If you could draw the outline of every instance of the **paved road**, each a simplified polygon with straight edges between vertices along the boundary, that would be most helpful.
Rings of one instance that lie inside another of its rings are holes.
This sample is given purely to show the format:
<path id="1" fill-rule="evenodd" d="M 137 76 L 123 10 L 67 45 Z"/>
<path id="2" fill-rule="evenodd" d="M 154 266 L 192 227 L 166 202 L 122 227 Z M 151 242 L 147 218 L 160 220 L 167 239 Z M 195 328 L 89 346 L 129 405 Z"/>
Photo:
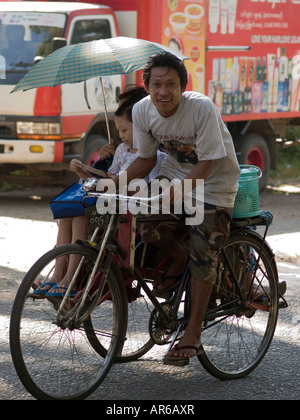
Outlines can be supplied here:
<path id="1" fill-rule="evenodd" d="M 300 224 L 298 219 L 291 216 L 286 220 L 286 214 L 281 219 L 280 212 L 276 212 L 278 222 L 270 231 L 269 241 L 278 257 L 278 267 L 281 280 L 285 280 L 288 285 L 286 297 L 289 304 L 288 309 L 281 310 L 274 340 L 265 358 L 259 367 L 246 378 L 232 382 L 220 382 L 209 375 L 195 359 L 188 367 L 180 368 L 164 366 L 161 361 L 165 348 L 157 346 L 139 361 L 126 364 L 114 365 L 107 378 L 90 399 L 107 400 L 106 404 L 109 405 L 118 400 L 131 401 L 138 405 L 140 401 L 148 399 L 155 401 L 166 400 L 174 402 L 192 400 L 197 404 L 196 400 L 217 399 L 228 400 L 289 399 L 300 400 L 300 372 L 299 368 L 300 352 L 300 330 L 299 287 L 300 281 L 299 246 Z M 40 207 L 39 217 L 35 217 L 24 199 L 17 200 L 20 213 L 16 216 L 5 211 L 5 200 L 0 198 L 0 361 L 0 399 L 13 399 L 28 400 L 32 398 L 18 380 L 11 361 L 8 344 L 9 319 L 12 302 L 11 289 L 17 287 L 25 272 L 38 257 L 55 243 L 56 227 L 48 213 L 47 203 L 42 201 L 35 208 Z M 268 199 L 262 201 L 263 205 L 269 206 Z M 293 207 L 295 213 L 297 199 Z"/>

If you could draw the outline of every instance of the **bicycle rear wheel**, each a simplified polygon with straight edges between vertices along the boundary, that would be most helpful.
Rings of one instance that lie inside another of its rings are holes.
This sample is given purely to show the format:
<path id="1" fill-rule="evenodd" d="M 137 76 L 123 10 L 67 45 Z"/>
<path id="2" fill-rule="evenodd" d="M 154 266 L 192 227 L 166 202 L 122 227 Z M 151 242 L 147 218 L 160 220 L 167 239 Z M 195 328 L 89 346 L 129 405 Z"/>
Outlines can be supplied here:
<path id="1" fill-rule="evenodd" d="M 137 281 L 134 281 L 132 285 L 127 286 L 128 310 L 128 324 L 124 344 L 121 350 L 115 357 L 115 362 L 121 363 L 133 361 L 138 359 L 151 350 L 155 343 L 151 338 L 149 331 L 149 321 L 151 313 L 154 309 L 153 305 L 142 289 L 138 285 Z M 105 357 L 109 343 L 105 336 L 95 334 L 93 338 L 93 328 L 97 329 L 96 325 L 91 319 L 91 324 L 85 324 L 85 328 L 89 331 L 89 337 L 94 347 L 102 357 Z"/>
<path id="2" fill-rule="evenodd" d="M 220 380 L 236 379 L 244 377 L 257 367 L 265 355 L 271 343 L 277 322 L 278 308 L 278 280 L 276 264 L 272 252 L 266 243 L 262 244 L 262 238 L 250 229 L 232 233 L 226 245 L 219 256 L 217 281 L 213 291 L 205 318 L 203 332 L 201 336 L 204 352 L 199 359 L 205 369 L 211 374 Z M 229 263 L 235 273 L 239 289 L 230 274 Z"/>
<path id="3" fill-rule="evenodd" d="M 27 390 L 37 399 L 84 399 L 93 392 L 105 378 L 111 367 L 115 357 L 122 347 L 125 338 L 127 323 L 127 305 L 123 281 L 115 266 L 109 272 L 105 284 L 101 283 L 101 266 L 95 276 L 93 288 L 88 297 L 88 301 L 82 309 L 86 316 L 85 320 L 79 323 L 73 322 L 74 316 L 74 309 L 82 297 L 81 293 L 66 302 L 62 316 L 58 318 L 57 314 L 62 298 L 49 298 L 33 293 L 36 284 L 40 282 L 51 281 L 55 264 L 59 258 L 65 258 L 76 257 L 83 262 L 78 277 L 76 290 L 80 291 L 84 288 L 94 265 L 97 253 L 91 248 L 75 244 L 70 244 L 55 248 L 44 255 L 35 263 L 25 276 L 16 295 L 12 310 L 10 330 L 10 340 L 11 352 L 15 368 L 20 379 Z M 108 350 L 104 356 L 100 354 L 94 344 L 96 335 L 104 337 Z M 95 298 L 99 303 L 89 316 L 89 307 Z M 95 294 L 102 285 L 101 295 L 96 297 Z M 87 327 L 93 325 L 92 331 Z"/>
<path id="4" fill-rule="evenodd" d="M 121 353 L 116 356 L 116 362 L 130 362 L 138 359 L 148 352 L 155 344 L 149 333 L 149 320 L 154 307 L 152 303 L 140 286 L 136 280 L 126 289 L 129 290 L 128 295 L 128 324 L 125 342 Z"/>

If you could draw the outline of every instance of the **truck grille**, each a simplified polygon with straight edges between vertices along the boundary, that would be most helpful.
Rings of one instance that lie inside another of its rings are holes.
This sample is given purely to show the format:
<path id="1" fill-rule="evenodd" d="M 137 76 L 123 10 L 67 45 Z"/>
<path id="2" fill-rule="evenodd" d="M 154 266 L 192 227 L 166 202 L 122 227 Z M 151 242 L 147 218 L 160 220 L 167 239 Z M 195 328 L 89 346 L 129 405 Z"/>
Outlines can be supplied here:
<path id="1" fill-rule="evenodd" d="M 16 134 L 15 123 L 13 122 L 1 122 L 0 120 L 0 138 L 15 138 Z"/>

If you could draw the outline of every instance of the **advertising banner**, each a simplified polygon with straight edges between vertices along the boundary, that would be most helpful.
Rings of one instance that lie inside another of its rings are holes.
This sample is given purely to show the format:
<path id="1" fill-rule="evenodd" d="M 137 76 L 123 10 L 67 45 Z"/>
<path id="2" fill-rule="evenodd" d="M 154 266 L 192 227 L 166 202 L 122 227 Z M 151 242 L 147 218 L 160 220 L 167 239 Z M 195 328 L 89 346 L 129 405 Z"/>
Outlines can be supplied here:
<path id="1" fill-rule="evenodd" d="M 161 43 L 181 52 L 191 58 L 185 62 L 189 75 L 187 90 L 194 90 L 204 93 L 205 87 L 205 47 L 206 27 L 205 23 L 206 9 L 206 0 L 196 0 L 192 1 L 182 0 L 164 0 L 162 10 L 162 38 Z"/>
<path id="2" fill-rule="evenodd" d="M 213 99 L 223 116 L 224 120 L 249 119 L 256 119 L 270 117 L 264 114 L 273 114 L 272 117 L 278 117 L 285 113 L 296 112 L 300 110 L 300 86 L 299 81 L 300 71 L 300 38 L 298 18 L 300 11 L 300 0 L 208 0 L 207 5 L 207 44 L 208 50 L 206 60 L 206 93 Z"/>

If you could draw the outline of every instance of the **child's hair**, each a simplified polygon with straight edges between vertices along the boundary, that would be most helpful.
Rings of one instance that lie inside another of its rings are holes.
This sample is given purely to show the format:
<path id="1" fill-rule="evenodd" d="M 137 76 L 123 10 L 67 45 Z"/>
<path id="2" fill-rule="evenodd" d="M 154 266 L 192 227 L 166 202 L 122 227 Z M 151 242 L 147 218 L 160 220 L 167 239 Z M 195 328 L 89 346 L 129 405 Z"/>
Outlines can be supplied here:
<path id="1" fill-rule="evenodd" d="M 131 123 L 132 121 L 132 109 L 135 103 L 142 99 L 148 95 L 146 91 L 143 87 L 134 85 L 129 85 L 124 92 L 120 94 L 118 98 L 120 102 L 119 106 L 115 113 L 116 116 L 121 116 L 126 115 L 126 117 Z"/>

